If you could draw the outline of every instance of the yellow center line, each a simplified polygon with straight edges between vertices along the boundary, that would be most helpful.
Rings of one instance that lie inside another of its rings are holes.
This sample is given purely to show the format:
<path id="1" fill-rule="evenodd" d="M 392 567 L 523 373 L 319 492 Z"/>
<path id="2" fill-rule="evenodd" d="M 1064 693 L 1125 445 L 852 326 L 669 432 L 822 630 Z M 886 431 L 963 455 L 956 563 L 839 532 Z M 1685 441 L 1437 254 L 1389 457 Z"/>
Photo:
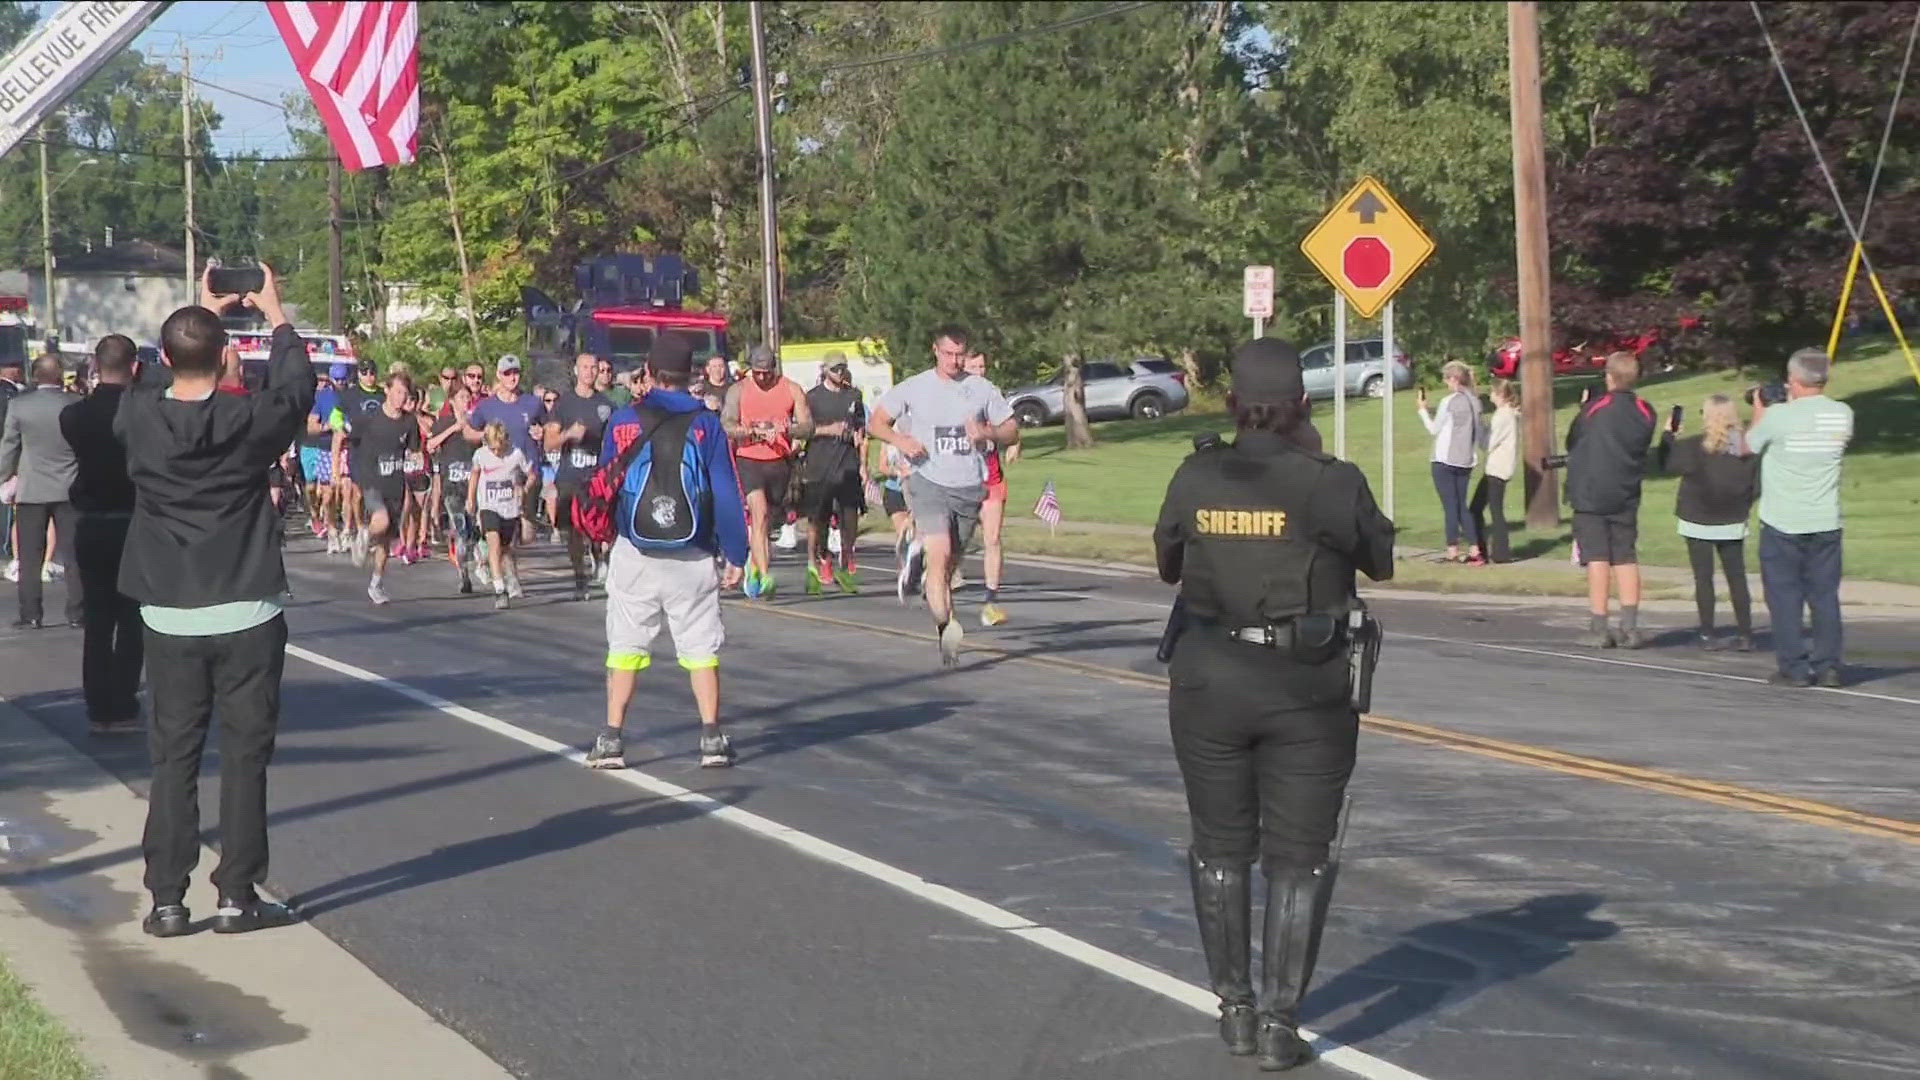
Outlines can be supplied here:
<path id="1" fill-rule="evenodd" d="M 1871 814 L 1831 804 L 1696 777 L 1378 715 L 1370 714 L 1360 717 L 1364 727 L 1405 740 L 1747 811 L 1768 814 L 1878 837 L 1920 843 L 1920 822 Z M 1169 682 L 1162 676 L 1076 660 L 968 643 L 962 649 L 1008 662 L 1029 664 L 1164 690 Z M 781 606 L 730 600 L 729 607 L 881 635 L 937 643 L 937 636 L 925 632 L 893 628 Z"/>

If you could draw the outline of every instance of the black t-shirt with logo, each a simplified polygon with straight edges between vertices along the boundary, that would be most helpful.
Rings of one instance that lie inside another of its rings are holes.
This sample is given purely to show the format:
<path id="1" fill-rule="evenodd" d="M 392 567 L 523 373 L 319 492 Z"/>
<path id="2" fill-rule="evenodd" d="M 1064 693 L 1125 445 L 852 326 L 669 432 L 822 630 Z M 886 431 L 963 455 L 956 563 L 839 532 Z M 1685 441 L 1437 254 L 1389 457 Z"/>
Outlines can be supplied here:
<path id="1" fill-rule="evenodd" d="M 353 465 L 354 480 L 362 487 L 379 486 L 383 488 L 396 487 L 404 482 L 406 464 L 409 455 L 420 453 L 422 444 L 417 417 L 409 412 L 396 418 L 388 416 L 382 408 L 371 413 L 348 417 L 349 433 L 356 441 Z"/>
<path id="2" fill-rule="evenodd" d="M 433 456 L 435 467 L 443 481 L 442 494 L 464 500 L 471 471 L 471 465 L 476 445 L 468 441 L 464 434 L 456 434 L 440 443 Z M 431 433 L 436 436 L 461 425 L 456 417 L 450 413 L 437 417 Z"/>
<path id="3" fill-rule="evenodd" d="M 847 421 L 850 429 L 840 436 L 811 438 L 807 444 L 804 474 L 810 480 L 833 480 L 859 472 L 858 454 L 853 441 L 855 434 L 866 427 L 866 411 L 859 390 L 851 385 L 837 390 L 821 385 L 810 389 L 806 396 L 815 427 Z"/>
<path id="4" fill-rule="evenodd" d="M 555 479 L 558 484 L 582 484 L 591 475 L 598 463 L 598 454 L 602 445 L 605 425 L 613 410 L 612 404 L 604 395 L 596 393 L 583 397 L 571 388 L 560 394 L 545 416 L 548 422 L 557 423 L 563 433 L 575 423 L 581 424 L 587 432 L 579 442 L 567 445 L 560 453 L 560 457 L 555 466 Z"/>
<path id="5" fill-rule="evenodd" d="M 361 436 L 354 428 L 355 422 L 368 414 L 381 412 L 384 404 L 384 389 L 366 390 L 356 383 L 339 390 L 340 409 L 348 425 L 348 447 L 357 445 Z M 356 469 L 356 483 L 358 478 Z"/>

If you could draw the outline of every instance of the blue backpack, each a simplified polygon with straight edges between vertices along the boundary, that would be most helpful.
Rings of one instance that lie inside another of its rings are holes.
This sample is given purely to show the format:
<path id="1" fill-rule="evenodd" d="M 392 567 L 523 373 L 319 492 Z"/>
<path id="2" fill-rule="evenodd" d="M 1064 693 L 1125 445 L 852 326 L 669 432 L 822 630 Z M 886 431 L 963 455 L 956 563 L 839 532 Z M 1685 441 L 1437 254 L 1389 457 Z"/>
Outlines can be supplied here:
<path id="1" fill-rule="evenodd" d="M 640 411 L 643 432 L 629 449 L 631 460 L 621 473 L 616 519 L 620 534 L 642 551 L 679 550 L 709 538 L 713 516 L 713 494 L 690 427 L 702 410 L 674 413 L 648 407 Z"/>

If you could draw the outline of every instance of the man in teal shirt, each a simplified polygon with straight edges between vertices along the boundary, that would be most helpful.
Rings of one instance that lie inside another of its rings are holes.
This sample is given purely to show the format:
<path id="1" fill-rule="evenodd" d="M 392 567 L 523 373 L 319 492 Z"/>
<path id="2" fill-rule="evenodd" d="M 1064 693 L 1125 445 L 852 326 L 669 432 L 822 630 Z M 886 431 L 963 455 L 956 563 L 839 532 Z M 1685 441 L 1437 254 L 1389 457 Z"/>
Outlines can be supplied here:
<path id="1" fill-rule="evenodd" d="M 1754 396 L 1755 419 L 1747 438 L 1753 451 L 1762 455 L 1759 556 L 1778 668 L 1770 683 L 1788 686 L 1841 687 L 1842 628 L 1839 589 L 1842 573 L 1842 527 L 1838 485 L 1844 453 L 1853 433 L 1852 408 L 1825 395 L 1831 359 L 1818 349 L 1801 349 L 1788 360 L 1787 401 L 1770 406 Z M 1803 608 L 1811 611 L 1811 643 L 1803 631 Z"/>

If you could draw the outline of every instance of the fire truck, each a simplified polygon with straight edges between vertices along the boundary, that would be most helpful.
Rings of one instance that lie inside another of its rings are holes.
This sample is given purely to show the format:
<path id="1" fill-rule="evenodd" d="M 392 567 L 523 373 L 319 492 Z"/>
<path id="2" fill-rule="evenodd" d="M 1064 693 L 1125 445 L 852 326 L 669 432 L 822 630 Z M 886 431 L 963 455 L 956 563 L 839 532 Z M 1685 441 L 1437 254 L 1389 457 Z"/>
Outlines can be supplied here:
<path id="1" fill-rule="evenodd" d="M 529 353 L 535 360 L 568 362 L 572 353 L 586 351 L 608 358 L 618 371 L 636 367 L 648 357 L 658 334 L 672 329 L 692 339 L 696 363 L 717 352 L 730 355 L 727 333 L 728 319 L 723 314 L 688 309 L 685 302 L 699 292 L 699 274 L 677 254 L 648 255 L 620 253 L 594 258 L 576 266 L 574 283 L 578 301 L 571 311 L 562 311 L 557 303 L 537 289 L 524 288 L 522 300 L 529 330 Z"/>
<path id="2" fill-rule="evenodd" d="M 8 360 L 24 364 L 33 353 L 35 327 L 26 320 L 27 298 L 23 296 L 0 295 L 0 360 Z"/>

